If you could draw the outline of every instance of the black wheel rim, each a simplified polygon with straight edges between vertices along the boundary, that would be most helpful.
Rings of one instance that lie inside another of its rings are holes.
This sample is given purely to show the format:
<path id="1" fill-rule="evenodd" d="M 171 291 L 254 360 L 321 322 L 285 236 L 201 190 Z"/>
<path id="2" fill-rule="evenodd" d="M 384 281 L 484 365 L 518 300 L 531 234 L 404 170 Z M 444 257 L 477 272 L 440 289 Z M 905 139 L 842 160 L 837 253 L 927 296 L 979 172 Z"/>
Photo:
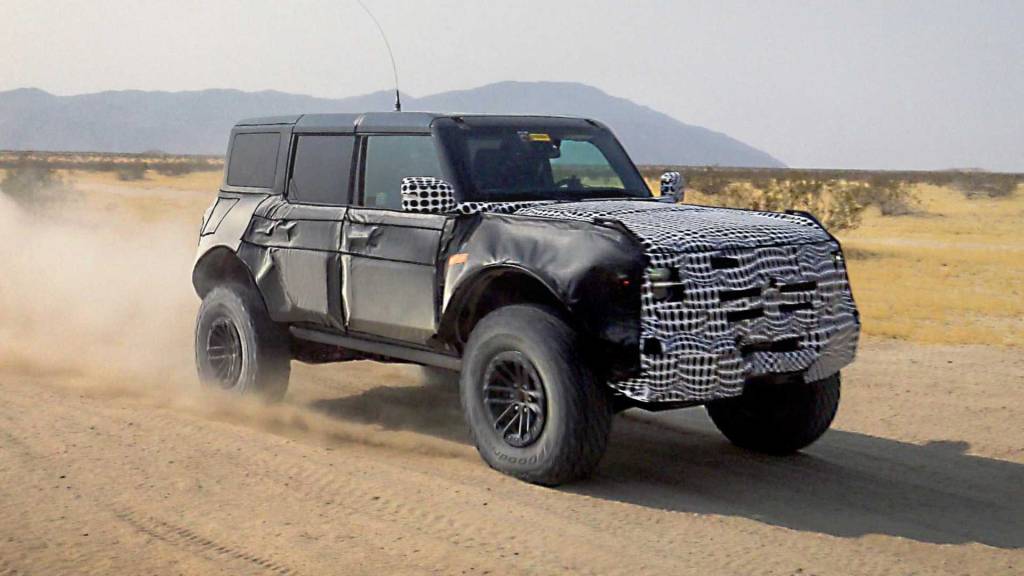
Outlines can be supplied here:
<path id="1" fill-rule="evenodd" d="M 226 318 L 218 318 L 211 325 L 206 344 L 206 356 L 212 381 L 224 389 L 234 388 L 238 383 L 242 369 L 242 351 L 241 340 L 237 328 L 231 320 Z"/>
<path id="2" fill-rule="evenodd" d="M 497 354 L 488 364 L 484 379 L 483 398 L 487 414 L 493 428 L 506 443 L 512 447 L 521 448 L 534 443 L 540 436 L 544 428 L 546 417 L 546 396 L 542 381 L 532 363 L 520 352 L 510 351 Z"/>

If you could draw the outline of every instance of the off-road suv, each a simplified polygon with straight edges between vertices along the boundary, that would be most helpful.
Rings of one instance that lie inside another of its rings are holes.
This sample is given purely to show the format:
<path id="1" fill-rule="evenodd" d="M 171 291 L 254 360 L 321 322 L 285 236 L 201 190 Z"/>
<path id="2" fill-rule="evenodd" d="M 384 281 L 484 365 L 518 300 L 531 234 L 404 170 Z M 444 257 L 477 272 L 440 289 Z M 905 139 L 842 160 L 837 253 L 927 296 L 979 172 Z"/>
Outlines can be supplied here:
<path id="1" fill-rule="evenodd" d="M 276 400 L 286 393 L 291 361 L 330 362 L 364 359 L 421 364 L 438 374 L 458 375 L 462 405 L 478 450 L 490 466 L 528 481 L 553 486 L 591 473 L 605 450 L 614 411 L 632 407 L 655 410 L 703 405 L 722 432 L 736 444 L 768 453 L 791 453 L 818 439 L 830 425 L 839 403 L 839 370 L 854 358 L 860 327 L 839 244 L 810 214 L 758 212 L 680 204 L 678 173 L 663 176 L 661 198 L 654 196 L 610 129 L 592 120 L 556 117 L 372 113 L 293 116 L 243 121 L 232 130 L 223 185 L 203 220 L 193 283 L 203 301 L 195 330 L 196 361 L 204 383 Z"/>

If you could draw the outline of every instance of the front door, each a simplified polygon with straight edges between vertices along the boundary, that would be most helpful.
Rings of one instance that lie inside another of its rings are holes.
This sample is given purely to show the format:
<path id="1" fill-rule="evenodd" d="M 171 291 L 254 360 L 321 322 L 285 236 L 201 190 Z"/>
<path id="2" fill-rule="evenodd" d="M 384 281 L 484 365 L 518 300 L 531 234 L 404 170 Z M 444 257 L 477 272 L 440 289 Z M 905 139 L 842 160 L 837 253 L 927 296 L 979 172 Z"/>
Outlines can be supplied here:
<path id="1" fill-rule="evenodd" d="M 345 283 L 343 293 L 349 331 L 389 338 L 422 345 L 436 332 L 437 289 L 436 270 L 441 236 L 447 217 L 440 215 L 406 213 L 401 210 L 400 188 L 402 179 L 409 176 L 442 176 L 440 163 L 433 139 L 427 135 L 373 135 L 364 137 L 361 167 L 361 203 L 349 210 L 344 224 L 342 246 Z"/>

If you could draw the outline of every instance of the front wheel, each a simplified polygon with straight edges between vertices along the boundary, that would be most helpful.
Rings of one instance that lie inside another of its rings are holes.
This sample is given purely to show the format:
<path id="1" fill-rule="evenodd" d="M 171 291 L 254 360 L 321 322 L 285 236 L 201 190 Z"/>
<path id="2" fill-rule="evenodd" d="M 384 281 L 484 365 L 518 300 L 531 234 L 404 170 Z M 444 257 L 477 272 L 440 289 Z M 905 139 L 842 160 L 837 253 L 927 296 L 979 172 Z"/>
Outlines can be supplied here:
<path id="1" fill-rule="evenodd" d="M 741 396 L 714 401 L 706 405 L 707 412 L 716 426 L 730 441 L 738 446 L 760 452 L 779 455 L 795 452 L 818 440 L 830 427 L 838 408 L 840 397 L 840 377 L 838 373 L 830 377 L 812 382 L 762 383 L 748 387 Z"/>
<path id="2" fill-rule="evenodd" d="M 260 297 L 254 291 L 243 286 L 225 285 L 216 287 L 204 296 L 196 322 L 195 339 L 196 364 L 200 381 L 206 386 L 239 394 L 256 396 L 269 401 L 281 400 L 287 390 L 290 373 L 290 354 L 288 334 L 284 328 L 272 322 Z"/>
<path id="3" fill-rule="evenodd" d="M 586 477 L 596 467 L 606 448 L 612 420 L 612 406 L 607 390 L 597 383 L 581 357 L 576 333 L 550 309 L 530 305 L 513 305 L 498 309 L 481 320 L 473 330 L 465 351 L 460 382 L 460 399 L 476 446 L 483 459 L 493 468 L 528 482 L 551 486 Z"/>

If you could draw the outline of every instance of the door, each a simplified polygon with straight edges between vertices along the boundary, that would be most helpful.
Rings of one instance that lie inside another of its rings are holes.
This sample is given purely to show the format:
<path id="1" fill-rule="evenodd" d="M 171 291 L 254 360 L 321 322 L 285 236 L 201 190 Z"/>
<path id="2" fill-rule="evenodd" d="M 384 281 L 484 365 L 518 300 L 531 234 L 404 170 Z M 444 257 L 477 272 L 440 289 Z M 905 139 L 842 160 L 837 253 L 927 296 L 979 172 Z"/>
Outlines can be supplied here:
<path id="1" fill-rule="evenodd" d="M 300 134 L 294 137 L 285 201 L 270 211 L 270 230 L 274 243 L 271 261 L 280 279 L 278 287 L 284 321 L 317 324 L 343 330 L 346 322 L 342 300 L 344 282 L 342 264 L 342 229 L 351 199 L 352 161 L 355 140 L 353 135 Z"/>
<path id="2" fill-rule="evenodd" d="M 438 252 L 442 233 L 447 217 L 442 215 L 408 213 L 401 211 L 400 187 L 402 179 L 409 176 L 442 176 L 441 166 L 433 140 L 429 135 L 371 135 L 363 138 L 360 202 L 349 210 L 343 232 L 343 267 L 346 280 L 343 295 L 350 331 L 389 338 L 422 345 L 435 333 L 438 297 L 436 276 Z"/>

